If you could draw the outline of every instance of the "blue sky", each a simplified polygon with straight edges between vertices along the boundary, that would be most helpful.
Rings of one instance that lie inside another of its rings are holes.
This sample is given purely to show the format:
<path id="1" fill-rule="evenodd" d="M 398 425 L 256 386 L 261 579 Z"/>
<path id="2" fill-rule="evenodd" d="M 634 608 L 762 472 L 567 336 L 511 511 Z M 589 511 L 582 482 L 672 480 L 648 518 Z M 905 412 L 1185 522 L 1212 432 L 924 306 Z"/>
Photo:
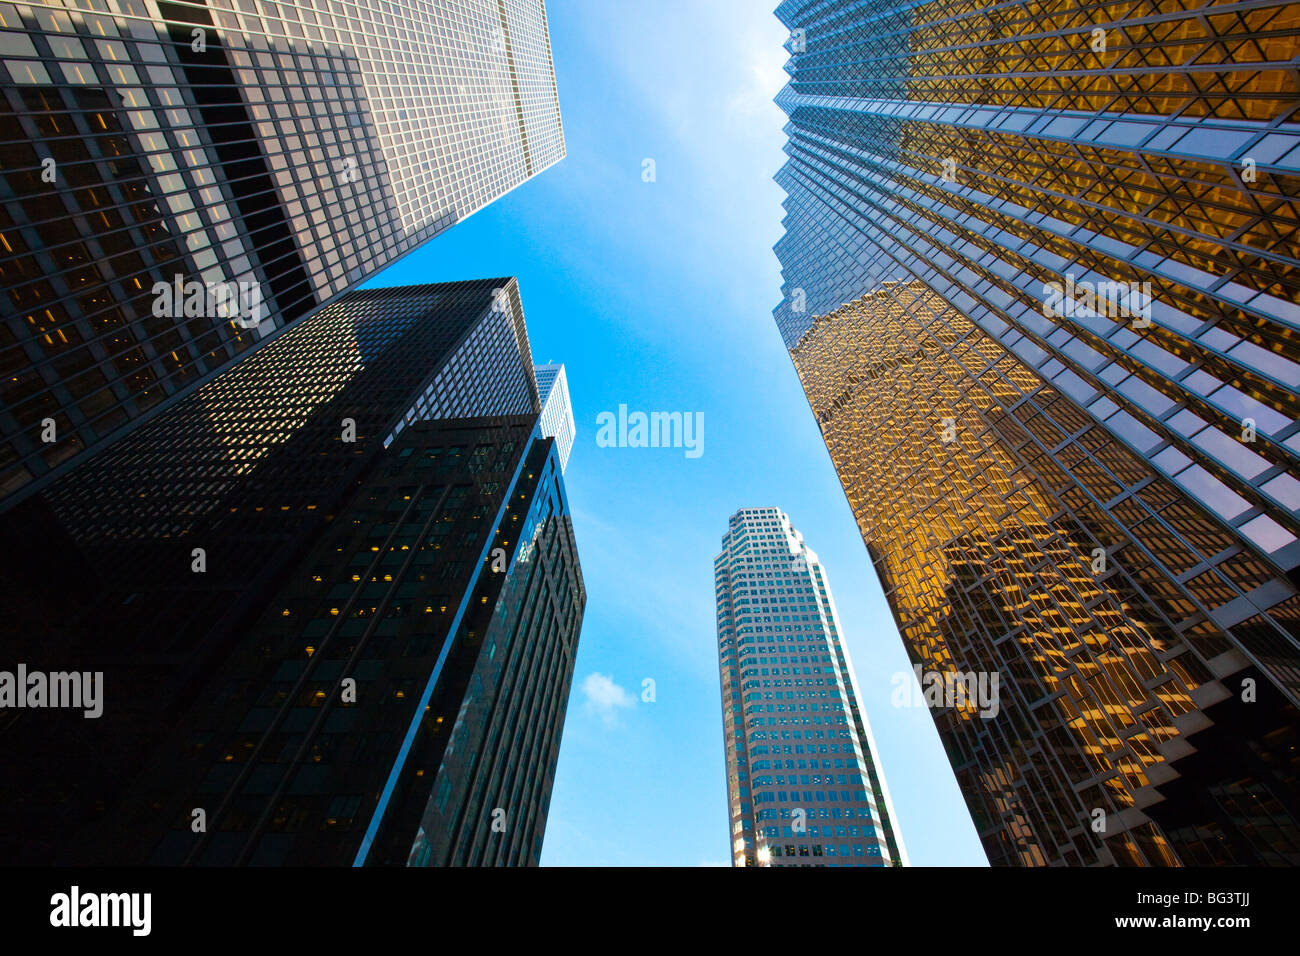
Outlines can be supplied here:
<path id="1" fill-rule="evenodd" d="M 771 101 L 784 82 L 784 29 L 756 0 L 635 4 L 600 0 L 555 0 L 547 5 L 568 157 L 382 273 L 372 284 L 389 285 L 513 275 L 518 277 L 534 359 L 566 363 L 578 432 L 566 477 L 588 600 L 542 859 L 543 865 L 728 865 L 729 853 L 712 569 L 729 516 L 741 507 L 777 506 L 786 511 L 827 569 L 905 845 L 913 865 L 983 865 L 985 860 L 927 710 L 891 706 L 892 676 L 910 668 L 852 516 L 770 312 L 780 297 L 779 265 L 770 248 L 781 234 L 782 192 L 771 180 L 782 161 L 784 115 Z M 703 412 L 703 455 L 687 459 L 683 449 L 598 447 L 596 417 L 622 404 L 631 410 Z M 655 702 L 640 700 L 646 678 L 655 681 Z M 645 159 L 654 159 L 655 180 L 642 179 Z"/>

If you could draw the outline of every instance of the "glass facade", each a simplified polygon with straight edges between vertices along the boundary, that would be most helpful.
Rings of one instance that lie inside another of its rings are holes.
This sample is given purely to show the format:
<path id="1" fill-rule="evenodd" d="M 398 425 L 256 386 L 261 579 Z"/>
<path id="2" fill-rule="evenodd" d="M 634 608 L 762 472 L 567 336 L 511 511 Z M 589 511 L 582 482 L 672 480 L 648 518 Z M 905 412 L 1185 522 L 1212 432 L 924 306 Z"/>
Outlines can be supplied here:
<path id="1" fill-rule="evenodd" d="M 1001 709 L 988 718 L 956 705 L 935 708 L 935 718 L 987 852 L 994 864 L 1291 864 L 1300 862 L 1300 792 L 1294 755 L 1300 730 L 1300 455 L 1296 220 L 1300 146 L 1294 69 L 1300 14 L 1292 4 L 1246 3 L 1229 13 L 1154 2 L 1141 16 L 1106 5 L 994 8 L 965 3 L 836 2 L 817 6 L 783 2 L 777 13 L 791 29 L 789 83 L 777 99 L 788 115 L 786 234 L 777 245 L 785 287 L 775 315 L 913 660 L 928 673 L 1000 675 Z"/>
<path id="2" fill-rule="evenodd" d="M 410 865 L 538 865 L 570 688 L 585 597 L 556 443 L 549 439 L 533 441 L 516 488 L 508 505 L 510 521 L 502 545 L 518 542 L 514 560 L 499 588 L 491 618 L 484 620 L 480 651 L 466 658 L 467 691 L 458 698 L 459 708 L 410 852 Z M 406 840 L 409 831 L 399 827 L 398 836 Z"/>
<path id="3" fill-rule="evenodd" d="M 536 864 L 585 597 L 554 445 L 537 428 L 540 406 L 516 284 L 511 279 L 354 291 L 295 326 L 1 518 L 4 599 L 14 608 L 3 640 L 18 660 L 103 673 L 104 714 L 93 722 L 52 710 L 19 710 L 3 772 L 9 794 L 0 825 L 6 859 L 32 863 L 391 864 L 457 862 L 453 853 L 416 853 L 417 848 L 453 846 L 487 864 Z M 464 740 L 491 763 L 463 763 Z M 431 800 L 443 816 L 425 820 Z"/>
<path id="4" fill-rule="evenodd" d="M 0 0 L 0 274 L 7 304 L 0 319 L 0 501 L 33 492 L 94 449 L 108 446 L 133 421 L 168 404 L 272 335 L 559 159 L 565 154 L 542 0 L 448 0 L 436 4 L 397 2 L 224 0 L 202 3 L 117 0 L 94 4 Z"/>
<path id="5" fill-rule="evenodd" d="M 775 508 L 743 509 L 732 516 L 715 565 L 719 657 L 733 866 L 881 866 L 906 864 L 884 780 L 876 764 L 874 747 L 824 568 L 784 513 Z"/>

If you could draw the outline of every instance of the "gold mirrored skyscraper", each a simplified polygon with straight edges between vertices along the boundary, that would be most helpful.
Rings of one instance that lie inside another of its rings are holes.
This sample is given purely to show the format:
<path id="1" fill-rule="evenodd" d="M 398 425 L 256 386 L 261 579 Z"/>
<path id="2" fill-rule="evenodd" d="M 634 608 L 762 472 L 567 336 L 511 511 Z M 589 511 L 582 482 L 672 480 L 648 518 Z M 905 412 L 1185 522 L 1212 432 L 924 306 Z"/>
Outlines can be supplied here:
<path id="1" fill-rule="evenodd" d="M 777 99 L 790 115 L 785 236 L 777 246 L 786 284 L 776 316 L 914 663 L 938 675 L 998 673 L 1002 700 L 994 717 L 941 706 L 934 715 L 986 851 L 994 864 L 1294 864 L 1300 861 L 1300 593 L 1300 461 L 1296 220 L 1300 147 L 1294 70 L 1300 14 L 1281 3 L 1244 3 L 1229 13 L 1164 4 L 1038 7 L 846 2 L 815 7 L 789 1 L 777 13 L 791 28 L 791 82 Z"/>

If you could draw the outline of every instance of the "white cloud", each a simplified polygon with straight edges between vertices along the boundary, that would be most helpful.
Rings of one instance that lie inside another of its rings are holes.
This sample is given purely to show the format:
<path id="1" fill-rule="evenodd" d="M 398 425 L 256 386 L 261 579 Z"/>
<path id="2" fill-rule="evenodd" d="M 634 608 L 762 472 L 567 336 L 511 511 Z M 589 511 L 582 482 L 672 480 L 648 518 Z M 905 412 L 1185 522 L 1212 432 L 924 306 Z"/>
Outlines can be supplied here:
<path id="1" fill-rule="evenodd" d="M 643 117 L 637 155 L 661 158 L 660 177 L 675 170 L 683 175 L 707 178 L 707 193 L 721 187 L 752 198 L 751 179 L 768 180 L 783 160 L 785 114 L 771 101 L 789 78 L 783 67 L 790 55 L 782 47 L 789 34 L 769 9 L 754 9 L 753 0 L 731 0 L 701 4 L 696 0 L 667 0 L 654 4 L 593 4 L 582 20 L 592 54 L 601 57 L 611 75 L 620 78 L 627 111 Z M 663 142 L 666 133 L 676 142 Z M 631 169 L 639 176 L 639 163 Z"/>
<path id="2" fill-rule="evenodd" d="M 615 683 L 611 677 L 594 671 L 584 679 L 582 686 L 583 693 L 586 699 L 586 711 L 600 717 L 608 727 L 616 723 L 619 710 L 634 707 L 634 698 L 621 686 Z"/>

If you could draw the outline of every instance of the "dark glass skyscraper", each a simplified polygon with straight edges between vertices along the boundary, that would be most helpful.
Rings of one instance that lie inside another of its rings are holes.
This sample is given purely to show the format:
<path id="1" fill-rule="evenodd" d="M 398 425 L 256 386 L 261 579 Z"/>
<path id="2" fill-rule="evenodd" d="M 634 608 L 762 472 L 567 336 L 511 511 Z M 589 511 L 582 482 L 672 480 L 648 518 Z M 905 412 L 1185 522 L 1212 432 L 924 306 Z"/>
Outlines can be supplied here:
<path id="1" fill-rule="evenodd" d="M 0 324 L 0 501 L 36 490 L 92 450 L 105 447 L 139 418 L 157 411 L 262 341 L 561 158 L 564 148 L 543 0 L 441 0 L 437 3 L 379 3 L 350 0 L 163 2 L 116 0 L 90 6 L 63 0 L 27 5 L 0 0 L 0 276 L 6 298 Z"/>
<path id="2" fill-rule="evenodd" d="M 988 718 L 951 704 L 934 709 L 936 720 L 986 850 L 994 864 L 1292 864 L 1300 861 L 1300 519 L 1300 324 L 1297 234 L 1300 156 L 1295 69 L 1300 16 L 1293 4 L 1244 3 L 1227 16 L 1160 2 L 1122 18 L 1109 6 L 993 7 L 958 1 L 918 5 L 847 0 L 830 4 L 782 3 L 777 14 L 790 28 L 790 82 L 777 99 L 788 114 L 786 236 L 777 244 L 786 295 L 775 314 L 914 663 L 945 678 L 998 673 L 1002 706 Z"/>
<path id="3" fill-rule="evenodd" d="M 14 861 L 239 864 L 529 864 L 538 859 L 585 598 L 555 444 L 539 432 L 540 406 L 516 282 L 500 279 L 353 292 L 288 330 L 0 519 L 5 548 L 6 653 L 30 671 L 101 673 L 101 717 L 48 708 L 7 710 L 1 836 L 4 857 Z"/>

